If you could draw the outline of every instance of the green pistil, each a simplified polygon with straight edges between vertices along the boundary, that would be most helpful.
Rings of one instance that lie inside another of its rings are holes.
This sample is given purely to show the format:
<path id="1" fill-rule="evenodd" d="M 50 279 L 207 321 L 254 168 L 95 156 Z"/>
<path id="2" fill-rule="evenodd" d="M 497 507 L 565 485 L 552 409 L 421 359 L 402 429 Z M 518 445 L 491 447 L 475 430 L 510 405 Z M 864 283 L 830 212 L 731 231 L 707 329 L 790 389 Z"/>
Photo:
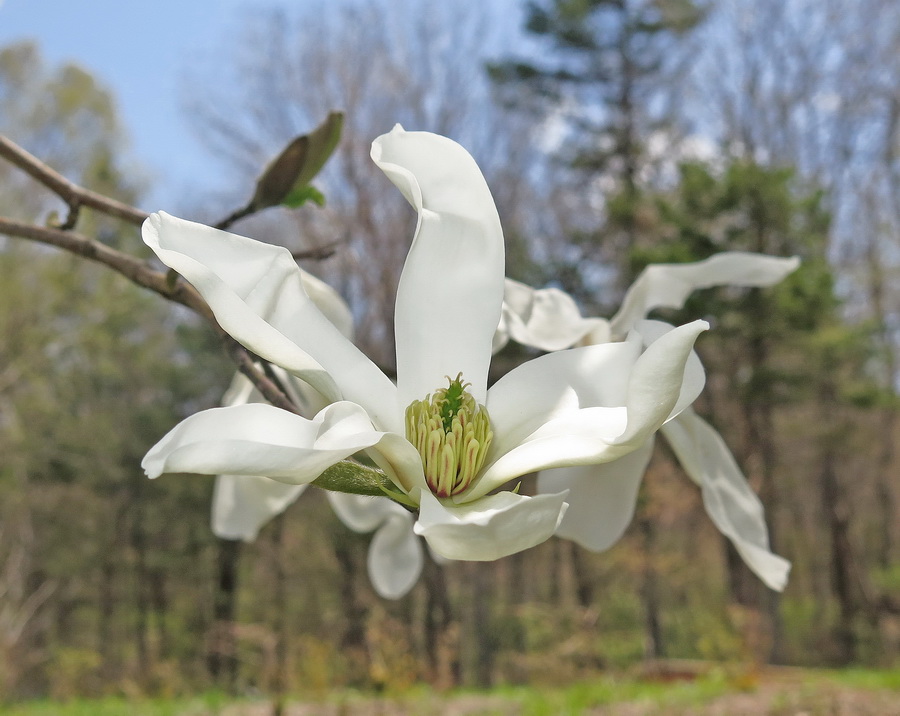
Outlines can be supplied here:
<path id="1" fill-rule="evenodd" d="M 421 401 L 414 401 L 406 410 L 406 438 L 416 447 L 421 456 L 427 484 L 437 497 L 447 497 L 464 491 L 472 482 L 484 463 L 485 457 L 493 437 L 486 409 L 477 403 L 467 389 L 470 384 L 463 383 L 461 373 L 454 379 L 448 379 L 450 386 L 438 390 Z"/>

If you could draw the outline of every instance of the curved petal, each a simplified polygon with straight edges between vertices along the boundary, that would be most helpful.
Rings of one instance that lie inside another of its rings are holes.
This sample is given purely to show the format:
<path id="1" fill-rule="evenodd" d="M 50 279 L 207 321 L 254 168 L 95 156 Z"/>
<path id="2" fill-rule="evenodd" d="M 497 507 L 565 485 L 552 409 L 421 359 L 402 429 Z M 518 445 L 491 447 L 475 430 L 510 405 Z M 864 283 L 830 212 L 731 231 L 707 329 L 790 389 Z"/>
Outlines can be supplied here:
<path id="1" fill-rule="evenodd" d="M 278 366 L 270 365 L 270 367 L 288 396 L 303 416 L 313 416 L 330 403 L 318 391 L 308 384 L 298 379 Z M 240 405 L 247 403 L 266 403 L 265 399 L 248 378 L 238 371 L 234 376 L 222 399 L 222 406 Z"/>
<path id="2" fill-rule="evenodd" d="M 302 286 L 310 299 L 324 316 L 347 338 L 353 340 L 353 317 L 348 305 L 334 288 L 301 268 L 300 269 Z"/>
<path id="3" fill-rule="evenodd" d="M 615 460 L 638 448 L 671 417 L 672 412 L 685 395 L 696 397 L 704 385 L 691 380 L 686 390 L 685 371 L 697 336 L 709 326 L 703 321 L 696 321 L 668 332 L 652 343 L 636 361 L 627 377 L 625 395 L 619 407 L 581 407 L 580 398 L 602 396 L 602 391 L 588 392 L 591 376 L 595 384 L 606 380 L 623 383 L 621 372 L 606 373 L 593 371 L 576 377 L 565 376 L 575 389 L 554 403 L 544 395 L 542 388 L 555 380 L 552 373 L 534 375 L 536 399 L 529 400 L 519 396 L 518 407 L 520 415 L 517 420 L 510 409 L 498 410 L 499 419 L 495 421 L 492 401 L 488 405 L 497 448 L 492 444 L 486 468 L 470 490 L 457 496 L 459 502 L 473 500 L 490 492 L 511 479 L 530 472 L 553 467 L 593 464 Z M 629 345 L 620 343 L 595 346 L 563 352 L 590 356 L 589 349 L 610 349 Z M 500 431 L 512 430 L 514 440 Z M 584 383 L 584 393 L 574 393 Z M 535 360 L 541 360 L 562 354 L 556 353 Z M 547 360 L 546 365 L 557 365 Z"/>
<path id="4" fill-rule="evenodd" d="M 799 266 L 799 257 L 782 258 L 747 252 L 722 252 L 702 261 L 682 264 L 651 264 L 644 269 L 626 293 L 621 308 L 611 320 L 612 336 L 623 336 L 639 321 L 655 308 L 681 308 L 688 297 L 694 290 L 722 285 L 729 285 L 749 287 L 764 287 L 774 285 L 782 280 Z"/>
<path id="5" fill-rule="evenodd" d="M 162 212 L 149 216 L 142 227 L 143 238 L 164 264 L 177 271 L 197 289 L 209 304 L 221 326 L 231 335 L 260 357 L 282 367 L 315 387 L 323 396 L 332 401 L 344 398 L 363 406 L 381 428 L 402 430 L 402 415 L 397 414 L 396 391 L 390 380 L 325 317 L 306 293 L 303 276 L 290 253 L 286 249 L 176 218 Z"/>
<path id="6" fill-rule="evenodd" d="M 420 575 L 424 561 L 422 546 L 413 531 L 413 514 L 388 498 L 374 497 L 328 492 L 327 496 L 331 505 L 341 522 L 351 530 L 361 533 L 377 531 L 370 544 L 367 563 L 370 580 L 377 593 L 384 598 L 393 599 L 400 598 L 412 588 Z"/>
<path id="7" fill-rule="evenodd" d="M 360 450 L 377 444 L 386 434 L 373 429 L 371 421 L 361 407 L 349 402 L 338 402 L 327 407 L 310 420 L 266 404 L 250 404 L 211 409 L 192 415 L 176 426 L 149 451 L 142 462 L 142 466 L 149 477 L 154 478 L 166 472 L 263 476 L 290 484 L 304 484 L 313 481 L 328 467 Z"/>
<path id="8" fill-rule="evenodd" d="M 491 561 L 535 546 L 553 535 L 566 511 L 566 493 L 529 497 L 507 492 L 498 493 L 465 505 L 447 506 L 429 493 L 423 492 L 419 518 L 414 527 L 416 533 L 424 537 L 434 552 L 448 559 L 458 560 Z"/>
<path id="9" fill-rule="evenodd" d="M 387 497 L 376 497 L 327 491 L 326 495 L 331 506 L 339 520 L 347 527 L 357 533 L 366 533 L 374 531 L 382 524 L 395 512 L 394 508 L 406 513 L 404 509 Z"/>
<path id="10" fill-rule="evenodd" d="M 231 382 L 222 397 L 222 406 L 228 406 L 245 404 L 249 402 L 264 402 L 261 396 L 251 381 L 240 372 L 236 372 L 233 377 Z"/>
<path id="11" fill-rule="evenodd" d="M 424 560 L 422 544 L 413 531 L 413 516 L 398 505 L 392 503 L 398 510 L 389 516 L 375 534 L 369 548 L 367 562 L 369 577 L 377 593 L 384 598 L 397 599 L 403 596 L 414 586 L 422 571 Z"/>
<path id="12" fill-rule="evenodd" d="M 593 338 L 592 343 L 607 342 L 601 337 L 608 334 L 608 322 L 601 318 L 582 318 L 574 299 L 563 291 L 556 288 L 535 289 L 516 281 L 506 278 L 502 316 L 494 341 L 495 351 L 503 347 L 510 337 L 520 344 L 548 351 L 555 351 L 571 347 L 590 334 Z"/>
<path id="13" fill-rule="evenodd" d="M 641 447 L 617 460 L 603 464 L 572 467 L 543 471 L 538 476 L 537 488 L 539 494 L 569 490 L 569 507 L 556 533 L 558 537 L 569 539 L 592 551 L 602 551 L 614 544 L 622 535 L 633 517 L 639 487 L 652 453 L 653 441 L 652 437 Z"/>
<path id="14" fill-rule="evenodd" d="M 559 415 L 581 408 L 598 406 L 612 407 L 625 405 L 629 376 L 641 354 L 642 344 L 640 338 L 625 342 L 609 343 L 550 353 L 521 364 L 502 377 L 489 389 L 486 404 L 495 437 L 488 458 L 488 462 L 514 448 L 541 426 Z"/>
<path id="15" fill-rule="evenodd" d="M 623 407 L 607 408 L 597 407 L 571 411 L 548 421 L 511 450 L 501 455 L 485 469 L 478 481 L 469 491 L 460 493 L 452 499 L 460 503 L 472 501 L 508 482 L 523 475 L 542 470 L 579 465 L 592 465 L 615 460 L 631 452 L 639 446 L 641 442 L 616 444 L 617 437 L 623 433 L 627 424 L 627 410 Z"/>
<path id="16" fill-rule="evenodd" d="M 770 551 L 763 505 L 750 487 L 731 453 L 718 433 L 691 410 L 687 410 L 665 426 L 663 432 L 685 471 L 701 487 L 704 504 L 707 512 L 722 534 L 728 537 L 749 567 L 773 590 L 782 591 L 786 585 L 791 563 Z"/>
<path id="17" fill-rule="evenodd" d="M 504 246 L 501 226 L 490 191 L 475 161 L 459 144 L 438 135 L 422 132 L 406 132 L 399 125 L 373 142 L 371 157 L 418 212 L 418 227 L 398 285 L 395 321 L 399 404 L 402 408 L 446 385 L 446 378 L 462 373 L 477 401 L 484 403 L 493 334 L 500 320 L 504 275 Z"/>
<path id="18" fill-rule="evenodd" d="M 297 499 L 305 489 L 307 485 L 289 485 L 263 477 L 244 475 L 219 475 L 216 479 L 213 496 L 211 525 L 213 533 L 220 538 L 233 540 L 254 541 L 260 529 L 270 520 L 281 513 Z"/>
<path id="19" fill-rule="evenodd" d="M 418 502 L 420 490 L 428 490 L 423 469 L 421 456 L 415 447 L 403 436 L 393 433 L 385 433 L 379 443 L 365 452 L 379 468 L 384 471 L 394 484 L 399 485 L 414 502 Z"/>
<path id="20" fill-rule="evenodd" d="M 642 369 L 647 368 L 645 380 L 649 382 L 653 380 L 653 372 L 659 369 L 660 364 L 663 364 L 662 371 L 668 370 L 664 367 L 665 353 L 676 339 L 673 335 L 654 348 L 651 348 L 655 343 L 675 330 L 683 330 L 684 326 L 677 329 L 670 324 L 653 320 L 640 321 L 629 337 L 639 336 L 647 350 L 646 352 L 655 354 L 659 360 L 655 367 L 649 359 L 642 364 Z M 675 416 L 694 402 L 705 386 L 705 369 L 695 351 L 691 349 L 687 355 L 683 368 L 683 376 L 678 397 L 669 417 Z M 704 322 L 695 322 L 687 325 L 696 325 Z M 683 339 L 680 343 L 683 351 L 684 345 Z"/>

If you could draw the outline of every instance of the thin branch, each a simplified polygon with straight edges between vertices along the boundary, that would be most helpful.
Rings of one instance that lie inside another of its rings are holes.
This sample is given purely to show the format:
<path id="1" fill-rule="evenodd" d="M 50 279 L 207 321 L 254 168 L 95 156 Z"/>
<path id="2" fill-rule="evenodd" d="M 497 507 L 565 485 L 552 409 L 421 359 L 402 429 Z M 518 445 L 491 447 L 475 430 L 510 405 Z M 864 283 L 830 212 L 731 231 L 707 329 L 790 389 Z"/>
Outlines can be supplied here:
<path id="1" fill-rule="evenodd" d="M 258 359 L 216 324 L 216 329 L 224 343 L 226 350 L 237 365 L 240 372 L 250 380 L 268 402 L 275 406 L 300 415 L 299 410 L 283 391 L 280 386 L 267 376 L 257 363 Z"/>
<path id="2" fill-rule="evenodd" d="M 292 256 L 295 260 L 323 260 L 329 258 L 334 255 L 338 248 L 343 242 L 343 240 L 338 240 L 316 248 L 300 250 L 291 252 Z"/>
<path id="3" fill-rule="evenodd" d="M 189 307 L 211 323 L 215 322 L 212 312 L 198 292 L 183 281 L 169 281 L 165 273 L 152 269 L 148 263 L 93 239 L 75 232 L 24 223 L 4 217 L 0 217 L 0 233 L 54 246 L 87 259 L 107 266 L 117 271 L 134 283 L 157 293 L 167 299 Z"/>
<path id="4" fill-rule="evenodd" d="M 136 208 L 75 184 L 63 176 L 5 136 L 0 133 L 0 156 L 21 169 L 38 182 L 57 194 L 69 207 L 70 213 L 64 225 L 67 229 L 73 227 L 80 207 L 87 206 L 103 213 L 140 226 L 149 214 Z"/>
<path id="5" fill-rule="evenodd" d="M 231 225 L 235 223 L 239 220 L 256 212 L 252 201 L 245 206 L 231 213 L 231 214 L 214 225 L 214 228 L 225 230 L 229 229 Z"/>
<path id="6" fill-rule="evenodd" d="M 296 406 L 255 363 L 255 358 L 220 327 L 209 306 L 196 290 L 177 276 L 172 281 L 167 273 L 153 269 L 147 262 L 112 248 L 98 241 L 71 231 L 36 226 L 0 217 L 0 233 L 54 246 L 84 258 L 104 265 L 118 272 L 137 285 L 150 290 L 169 300 L 188 307 L 207 321 L 214 329 L 223 342 L 226 350 L 244 375 L 248 377 L 272 405 L 295 413 L 299 412 Z"/>

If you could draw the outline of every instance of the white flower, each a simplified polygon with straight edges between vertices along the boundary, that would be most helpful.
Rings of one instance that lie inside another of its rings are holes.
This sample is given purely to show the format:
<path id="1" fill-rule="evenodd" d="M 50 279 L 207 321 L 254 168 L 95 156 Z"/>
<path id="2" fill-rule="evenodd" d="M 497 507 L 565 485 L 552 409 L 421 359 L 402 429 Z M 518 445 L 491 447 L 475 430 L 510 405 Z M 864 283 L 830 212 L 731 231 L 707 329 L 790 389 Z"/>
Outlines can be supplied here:
<path id="1" fill-rule="evenodd" d="M 449 559 L 492 560 L 533 546 L 552 536 L 566 511 L 566 491 L 530 497 L 515 494 L 515 478 L 545 468 L 609 462 L 638 449 L 667 420 L 692 402 L 703 386 L 703 373 L 689 362 L 695 337 L 709 326 L 701 320 L 673 330 L 646 347 L 637 333 L 625 341 L 556 352 L 526 363 L 486 388 L 492 341 L 500 317 L 504 286 L 504 242 L 494 203 L 477 165 L 458 144 L 434 134 L 404 131 L 400 126 L 373 142 L 372 157 L 418 212 L 418 227 L 399 283 L 395 316 L 397 365 L 396 386 L 324 317 L 304 290 L 301 274 L 288 251 L 162 214 L 153 214 L 144 225 L 144 239 L 163 262 L 187 278 L 207 300 L 222 327 L 254 353 L 314 387 L 330 404 L 310 420 L 265 404 L 246 404 L 203 411 L 183 421 L 149 451 L 142 464 L 150 478 L 168 472 L 265 476 L 288 484 L 308 484 L 334 464 L 364 450 L 392 482 L 389 496 L 419 513 L 414 527 L 435 553 Z M 482 410 L 488 418 L 488 430 L 475 418 Z M 512 491 L 496 491 L 511 482 Z"/>
<path id="2" fill-rule="evenodd" d="M 612 319 L 582 318 L 572 298 L 555 288 L 535 290 L 514 281 L 507 281 L 504 314 L 494 345 L 501 346 L 509 339 L 546 350 L 556 350 L 580 343 L 608 343 L 638 331 L 649 343 L 662 337 L 673 328 L 661 322 L 643 320 L 652 308 L 680 308 L 692 290 L 719 285 L 768 287 L 780 281 L 799 266 L 798 258 L 786 259 L 742 252 L 726 252 L 696 263 L 648 266 L 627 292 L 620 310 Z M 690 478 L 700 486 L 706 510 L 720 531 L 729 538 L 750 568 L 771 588 L 781 591 L 786 584 L 791 564 L 770 551 L 763 508 L 718 432 L 688 408 L 660 428 Z M 538 479 L 538 493 L 570 490 L 570 507 L 556 533 L 595 551 L 606 549 L 619 539 L 633 516 L 637 492 L 652 451 L 652 438 L 622 459 L 598 465 L 584 465 L 541 472 Z"/>
<path id="3" fill-rule="evenodd" d="M 410 512 L 386 497 L 370 497 L 325 491 L 336 515 L 348 528 L 361 533 L 375 532 L 369 547 L 367 564 L 370 580 L 379 596 L 391 599 L 400 598 L 414 586 L 422 570 L 424 558 L 419 538 L 413 532 L 413 518 Z M 217 475 L 214 488 L 211 520 L 213 533 L 224 539 L 254 541 L 263 526 L 294 503 L 306 489 L 306 484 L 296 485 L 281 483 L 259 475 Z M 301 270 L 304 289 L 318 308 L 348 339 L 352 339 L 353 321 L 350 309 L 334 289 L 307 272 Z M 313 416 L 328 404 L 317 391 L 277 366 L 270 366 L 283 388 L 304 416 Z M 247 377 L 237 373 L 223 398 L 223 405 L 227 406 L 266 402 Z"/>

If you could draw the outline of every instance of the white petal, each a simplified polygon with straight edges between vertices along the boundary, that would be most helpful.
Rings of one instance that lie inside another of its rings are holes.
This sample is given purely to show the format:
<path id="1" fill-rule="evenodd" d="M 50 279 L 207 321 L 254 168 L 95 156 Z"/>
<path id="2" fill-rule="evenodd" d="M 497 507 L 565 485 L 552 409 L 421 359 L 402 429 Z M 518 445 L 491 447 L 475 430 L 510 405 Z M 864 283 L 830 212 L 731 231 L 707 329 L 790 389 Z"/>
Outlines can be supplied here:
<path id="1" fill-rule="evenodd" d="M 601 551 L 607 549 L 621 537 L 633 517 L 639 487 L 652 453 L 653 440 L 649 439 L 642 447 L 617 460 L 599 465 L 579 466 L 543 471 L 538 475 L 538 494 L 569 490 L 569 507 L 557 532 L 557 536 L 569 539 L 592 551 Z"/>
<path id="2" fill-rule="evenodd" d="M 385 433 L 382 439 L 366 453 L 389 478 L 395 484 L 399 486 L 411 497 L 414 502 L 418 500 L 419 490 L 428 490 L 423 470 L 421 457 L 416 448 L 404 436 L 393 433 Z"/>
<path id="3" fill-rule="evenodd" d="M 345 526 L 359 533 L 365 533 L 377 530 L 370 545 L 367 559 L 370 579 L 377 593 L 384 598 L 393 599 L 400 598 L 412 588 L 420 575 L 423 564 L 423 550 L 419 540 L 413 531 L 413 515 L 397 503 L 385 497 L 371 497 L 332 492 L 327 492 L 328 499 L 337 516 Z"/>
<path id="4" fill-rule="evenodd" d="M 542 425 L 563 414 L 581 408 L 597 406 L 612 407 L 626 405 L 628 379 L 643 348 L 640 339 L 628 342 L 610 343 L 550 353 L 523 363 L 499 379 L 489 390 L 486 403 L 494 435 L 494 439 L 488 461 L 507 452 L 522 442 Z"/>
<path id="5" fill-rule="evenodd" d="M 359 533 L 367 533 L 375 530 L 397 510 L 406 512 L 401 506 L 386 497 L 376 497 L 327 491 L 326 495 L 332 508 L 339 519 L 347 528 Z"/>
<path id="6" fill-rule="evenodd" d="M 420 515 L 414 531 L 424 537 L 434 552 L 448 559 L 458 560 L 491 561 L 530 548 L 548 539 L 556 530 L 566 510 L 566 493 L 528 497 L 504 491 L 461 506 L 446 506 L 429 493 L 422 492 Z"/>
<path id="7" fill-rule="evenodd" d="M 455 496 L 454 500 L 462 503 L 475 499 L 520 476 L 541 470 L 578 465 L 591 465 L 614 460 L 633 451 L 641 444 L 616 444 L 616 438 L 624 432 L 627 422 L 627 412 L 625 407 L 606 408 L 598 407 L 570 411 L 548 421 L 511 450 L 501 455 L 486 468 L 476 484 L 468 491 Z"/>
<path id="8" fill-rule="evenodd" d="M 374 141 L 371 156 L 418 212 L 418 227 L 398 287 L 395 321 L 399 402 L 402 408 L 447 384 L 445 376 L 454 377 L 461 371 L 477 401 L 484 402 L 493 335 L 500 318 L 504 276 L 504 250 L 502 230 L 490 191 L 475 161 L 459 144 L 441 136 L 423 132 L 406 132 L 399 126 Z"/>
<path id="9" fill-rule="evenodd" d="M 494 387 L 488 403 L 497 447 L 492 446 L 484 472 L 470 490 L 455 498 L 461 501 L 480 497 L 519 475 L 547 468 L 601 463 L 617 459 L 641 446 L 669 418 L 684 393 L 685 371 L 696 337 L 709 326 L 703 321 L 696 321 L 668 332 L 652 343 L 634 363 L 630 373 L 623 376 L 621 370 L 599 371 L 587 361 L 578 364 L 585 368 L 584 372 L 567 374 L 565 378 L 573 387 L 568 393 L 555 389 L 555 373 L 534 369 L 533 396 L 524 391 L 518 397 L 519 418 L 512 413 L 515 395 L 505 396 L 497 412 L 499 419 L 494 420 Z M 540 357 L 541 365 L 558 367 L 562 365 L 556 356 L 582 356 L 602 355 L 599 349 L 624 351 L 633 342 L 586 347 Z M 625 394 L 618 407 L 582 407 L 607 396 L 598 387 L 609 381 L 608 396 L 625 387 Z M 693 399 L 703 387 L 691 380 L 687 392 Z M 512 441 L 504 431 L 511 431 L 516 437 Z"/>
<path id="10" fill-rule="evenodd" d="M 332 287 L 303 269 L 299 269 L 301 273 L 302 284 L 306 293 L 322 314 L 347 338 L 353 340 L 353 317 L 349 307 L 337 291 Z"/>
<path id="11" fill-rule="evenodd" d="M 371 422 L 363 409 L 353 403 L 339 402 L 325 408 L 314 419 L 310 420 L 266 404 L 251 404 L 211 409 L 191 416 L 176 426 L 146 454 L 142 465 L 149 477 L 154 478 L 165 472 L 264 476 L 290 484 L 302 484 L 311 482 L 330 466 L 360 450 L 377 444 L 386 434 L 373 429 Z"/>
<path id="12" fill-rule="evenodd" d="M 212 532 L 222 539 L 253 541 L 261 528 L 271 519 L 281 513 L 301 495 L 307 485 L 288 485 L 263 477 L 243 475 L 221 475 L 216 478 L 212 507 Z"/>
<path id="13" fill-rule="evenodd" d="M 598 338 L 608 334 L 608 322 L 600 318 L 583 318 L 574 300 L 566 293 L 556 288 L 534 289 L 522 283 L 506 278 L 502 319 L 495 338 L 495 346 L 498 351 L 510 337 L 520 344 L 548 351 L 555 351 L 571 347 L 588 335 L 593 335 L 592 343 L 607 342 Z"/>
<path id="14" fill-rule="evenodd" d="M 303 275 L 289 252 L 285 249 L 177 218 L 161 212 L 149 217 L 143 226 L 143 238 L 163 262 L 186 278 L 207 300 L 221 326 L 231 335 L 259 356 L 282 367 L 313 386 L 329 400 L 347 399 L 365 407 L 380 428 L 402 430 L 402 415 L 398 415 L 395 389 L 390 380 L 325 317 L 306 293 Z"/>
<path id="15" fill-rule="evenodd" d="M 698 289 L 722 285 L 753 287 L 771 286 L 781 281 L 798 267 L 800 262 L 797 257 L 781 258 L 746 252 L 722 252 L 702 261 L 682 264 L 653 264 L 646 267 L 626 293 L 621 308 L 611 321 L 612 336 L 623 336 L 639 321 L 655 308 L 680 308 L 691 293 Z"/>
<path id="16" fill-rule="evenodd" d="M 226 390 L 221 401 L 223 406 L 239 405 L 251 402 L 264 402 L 261 395 L 256 390 L 254 384 L 245 376 L 238 371 L 233 377 L 229 386 Z"/>
<path id="17" fill-rule="evenodd" d="M 704 504 L 709 515 L 720 531 L 730 539 L 747 564 L 771 589 L 782 591 L 786 585 L 791 563 L 770 551 L 763 505 L 750 487 L 731 453 L 718 433 L 691 410 L 687 410 L 665 426 L 663 432 L 686 472 L 701 487 Z"/>
<path id="18" fill-rule="evenodd" d="M 672 374 L 672 366 L 667 364 L 667 352 L 674 351 L 680 356 L 686 347 L 685 334 L 678 338 L 672 335 L 672 331 L 685 329 L 686 325 L 678 328 L 661 321 L 647 320 L 638 323 L 632 334 L 639 336 L 647 350 L 640 361 L 640 370 L 636 371 L 633 380 L 643 380 L 645 385 L 652 386 L 654 381 L 670 380 Z M 705 386 L 705 370 L 695 351 L 691 347 L 683 364 L 683 375 L 679 394 L 669 417 L 675 416 L 694 402 Z M 696 321 L 687 326 L 709 325 Z M 653 348 L 654 344 L 666 336 L 665 341 Z M 649 360 L 651 355 L 655 356 L 655 361 Z M 674 344 L 680 347 L 673 348 Z"/>
<path id="19" fill-rule="evenodd" d="M 413 530 L 413 515 L 394 503 L 398 510 L 389 516 L 375 534 L 369 548 L 367 563 L 370 579 L 377 593 L 384 598 L 397 599 L 406 594 L 415 584 L 423 568 L 424 556 L 421 542 Z"/>

